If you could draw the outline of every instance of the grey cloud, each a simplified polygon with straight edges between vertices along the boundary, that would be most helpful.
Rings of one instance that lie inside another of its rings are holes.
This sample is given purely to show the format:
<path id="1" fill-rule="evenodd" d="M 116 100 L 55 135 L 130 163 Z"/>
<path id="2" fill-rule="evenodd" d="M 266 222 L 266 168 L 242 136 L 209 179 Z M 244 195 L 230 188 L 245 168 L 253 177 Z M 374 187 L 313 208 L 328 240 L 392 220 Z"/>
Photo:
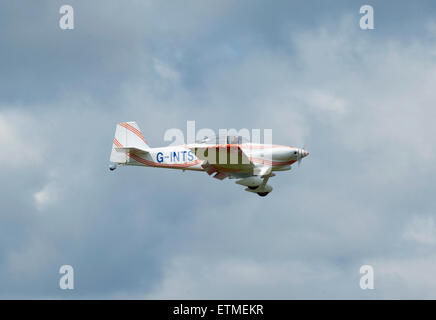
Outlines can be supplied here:
<path id="1" fill-rule="evenodd" d="M 425 281 L 434 266 L 432 241 L 424 243 L 412 239 L 429 239 L 429 232 L 411 217 L 426 217 L 426 221 L 434 221 L 434 127 L 432 123 L 435 43 L 429 27 L 434 9 L 432 2 L 421 2 L 426 12 L 409 3 L 384 2 L 376 6 L 376 31 L 368 33 L 357 28 L 359 2 L 348 1 L 329 6 L 323 2 L 250 2 L 190 2 L 186 3 L 134 2 L 130 7 L 120 2 L 75 3 L 77 29 L 66 33 L 57 28 L 59 1 L 45 1 L 22 10 L 16 3 L 3 5 L 1 37 L 8 50 L 1 50 L 0 157 L 3 161 L 0 176 L 3 182 L 1 193 L 0 295 L 5 298 L 169 298 L 396 298 L 434 298 L 434 283 Z M 273 128 L 274 143 L 306 145 L 312 154 L 300 167 L 272 178 L 274 192 L 264 200 L 249 194 L 230 181 L 216 181 L 202 174 L 149 168 L 122 168 L 109 174 L 107 166 L 115 122 L 135 119 L 152 146 L 162 145 L 165 128 L 184 128 L 187 120 L 197 120 L 197 128 Z M 63 264 L 72 264 L 76 271 L 76 288 L 72 294 L 58 289 L 58 267 Z M 360 265 L 372 262 L 376 273 L 376 291 L 364 292 L 358 286 Z M 22 21 L 32 17 L 38 27 L 31 28 Z"/>

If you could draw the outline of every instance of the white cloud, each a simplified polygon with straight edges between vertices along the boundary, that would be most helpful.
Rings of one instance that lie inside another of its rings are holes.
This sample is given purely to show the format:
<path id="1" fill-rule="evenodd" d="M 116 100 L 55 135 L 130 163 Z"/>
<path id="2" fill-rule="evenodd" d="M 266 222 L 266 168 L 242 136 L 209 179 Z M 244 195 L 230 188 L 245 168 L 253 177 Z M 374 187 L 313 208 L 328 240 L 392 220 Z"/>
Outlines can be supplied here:
<path id="1" fill-rule="evenodd" d="M 158 59 L 153 59 L 153 63 L 154 69 L 158 74 L 158 75 L 164 79 L 165 79 L 173 81 L 178 81 L 180 77 L 179 73 L 169 66 L 169 65 Z"/>
<path id="2" fill-rule="evenodd" d="M 23 247 L 9 252 L 7 257 L 8 267 L 8 271 L 15 276 L 22 276 L 24 279 L 30 275 L 37 277 L 39 273 L 48 267 L 53 268 L 53 260 L 56 255 L 56 246 L 52 241 L 40 238 L 32 238 Z"/>
<path id="3" fill-rule="evenodd" d="M 48 206 L 55 203 L 58 200 L 59 196 L 59 188 L 56 183 L 51 181 L 47 184 L 39 191 L 35 192 L 33 195 L 35 201 L 38 209 L 42 210 Z"/>
<path id="4" fill-rule="evenodd" d="M 235 299 L 243 297 L 247 299 L 294 299 L 311 297 L 315 298 L 338 297 L 345 292 L 341 292 L 338 296 L 332 292 L 339 288 L 331 285 L 340 279 L 354 278 L 333 266 L 324 263 L 308 264 L 308 262 L 289 259 L 277 261 L 258 261 L 250 259 L 235 258 L 231 259 L 210 259 L 206 260 L 202 257 L 190 256 L 175 256 L 166 267 L 164 279 L 160 285 L 156 286 L 152 293 L 144 297 L 148 299 Z M 349 287 L 354 286 L 351 281 Z"/>
<path id="5" fill-rule="evenodd" d="M 427 30 L 432 36 L 436 36 L 436 21 L 432 20 L 427 22 Z"/>
<path id="6" fill-rule="evenodd" d="M 336 114 L 341 115 L 345 113 L 347 108 L 347 104 L 345 100 L 340 97 L 338 97 L 331 93 L 327 91 L 314 89 L 306 93 L 301 95 L 297 93 L 308 106 L 314 111 L 323 111 L 322 116 L 326 116 L 327 112 L 332 112 Z"/>
<path id="7" fill-rule="evenodd" d="M 37 124 L 28 113 L 22 112 L 0 112 L 0 162 L 2 166 L 17 168 L 20 167 L 30 167 L 40 164 L 43 158 L 45 145 L 37 130 Z"/>
<path id="8" fill-rule="evenodd" d="M 404 239 L 411 241 L 414 241 L 420 244 L 428 245 L 432 245 L 436 243 L 436 226 L 433 217 L 429 216 L 423 217 L 415 217 L 407 224 L 403 234 Z"/>
<path id="9" fill-rule="evenodd" d="M 436 263 L 436 257 L 433 253 L 420 256 L 411 254 L 398 257 L 387 257 L 383 259 L 377 259 L 373 261 L 375 285 L 375 291 L 379 291 L 379 298 L 390 299 L 435 299 L 436 295 L 436 278 L 434 275 Z"/>

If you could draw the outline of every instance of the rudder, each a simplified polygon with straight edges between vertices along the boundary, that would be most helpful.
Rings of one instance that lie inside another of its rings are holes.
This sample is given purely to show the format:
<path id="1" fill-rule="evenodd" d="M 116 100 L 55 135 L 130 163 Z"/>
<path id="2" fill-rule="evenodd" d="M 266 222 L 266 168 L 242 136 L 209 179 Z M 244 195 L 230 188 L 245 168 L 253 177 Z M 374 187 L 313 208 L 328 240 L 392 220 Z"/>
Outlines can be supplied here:
<path id="1" fill-rule="evenodd" d="M 147 142 L 143 136 L 141 131 L 139 127 L 136 122 L 132 121 L 133 122 L 126 122 L 118 123 L 116 127 L 115 136 L 113 141 L 112 150 L 110 158 L 110 161 L 116 163 L 126 163 L 128 160 L 128 156 L 126 152 L 122 151 L 116 150 L 116 148 L 134 148 L 146 151 L 150 148 Z"/>

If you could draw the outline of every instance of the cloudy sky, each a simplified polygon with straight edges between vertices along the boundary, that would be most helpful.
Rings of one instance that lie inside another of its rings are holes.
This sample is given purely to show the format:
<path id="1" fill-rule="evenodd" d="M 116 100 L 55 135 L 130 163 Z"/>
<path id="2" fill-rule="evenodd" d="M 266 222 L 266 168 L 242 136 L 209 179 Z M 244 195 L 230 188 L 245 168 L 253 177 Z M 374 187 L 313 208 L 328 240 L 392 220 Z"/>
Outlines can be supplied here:
<path id="1" fill-rule="evenodd" d="M 185 1 L 9 1 L 0 4 L 0 298 L 130 298 L 134 299 L 189 298 L 338 299 L 436 298 L 436 148 L 436 6 L 433 1 L 263 1 L 257 0 Z M 228 180 L 218 181 L 203 173 L 128 167 L 108 172 L 109 156 L 116 122 L 136 120 L 151 146 L 165 146 L 164 133 L 168 128 L 186 129 L 186 120 L 195 120 L 197 128 L 248 128 L 273 129 L 273 143 L 307 147 L 311 154 L 301 165 L 270 179 L 274 192 L 262 199 Z M 359 28 L 360 6 L 367 4 L 374 6 L 375 30 L 364 31 Z M 74 266 L 75 290 L 59 289 L 59 267 L 68 264 Z M 375 290 L 361 290 L 359 268 L 366 263 L 375 267 Z M 59 29 L 59 8 L 64 4 L 73 5 L 75 30 Z"/>

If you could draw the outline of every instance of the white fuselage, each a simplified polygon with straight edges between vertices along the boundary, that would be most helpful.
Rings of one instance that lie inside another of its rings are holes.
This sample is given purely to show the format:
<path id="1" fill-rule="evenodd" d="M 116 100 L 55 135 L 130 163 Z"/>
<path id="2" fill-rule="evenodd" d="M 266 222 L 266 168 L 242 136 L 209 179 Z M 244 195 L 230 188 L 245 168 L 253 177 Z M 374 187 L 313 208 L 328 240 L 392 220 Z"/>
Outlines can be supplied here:
<path id="1" fill-rule="evenodd" d="M 192 144 L 190 145 L 185 145 L 154 148 L 150 148 L 146 154 L 138 155 L 134 153 L 128 153 L 129 159 L 126 164 L 131 165 L 145 166 L 166 168 L 188 170 L 204 171 L 202 165 L 204 161 L 197 158 L 192 149 L 198 147 L 200 148 L 205 146 L 205 144 Z M 259 144 L 245 143 L 238 145 L 241 149 L 247 156 L 252 163 L 256 165 L 267 165 L 271 167 L 273 171 L 281 171 L 290 169 L 290 165 L 297 161 L 299 149 L 294 147 L 275 145 L 267 145 Z M 219 170 L 222 171 L 235 172 L 247 172 L 253 169 L 251 166 L 245 166 L 236 164 L 233 169 L 229 164 Z M 218 148 L 231 148 L 237 145 L 207 145 Z M 220 162 L 213 165 L 220 168 Z"/>

